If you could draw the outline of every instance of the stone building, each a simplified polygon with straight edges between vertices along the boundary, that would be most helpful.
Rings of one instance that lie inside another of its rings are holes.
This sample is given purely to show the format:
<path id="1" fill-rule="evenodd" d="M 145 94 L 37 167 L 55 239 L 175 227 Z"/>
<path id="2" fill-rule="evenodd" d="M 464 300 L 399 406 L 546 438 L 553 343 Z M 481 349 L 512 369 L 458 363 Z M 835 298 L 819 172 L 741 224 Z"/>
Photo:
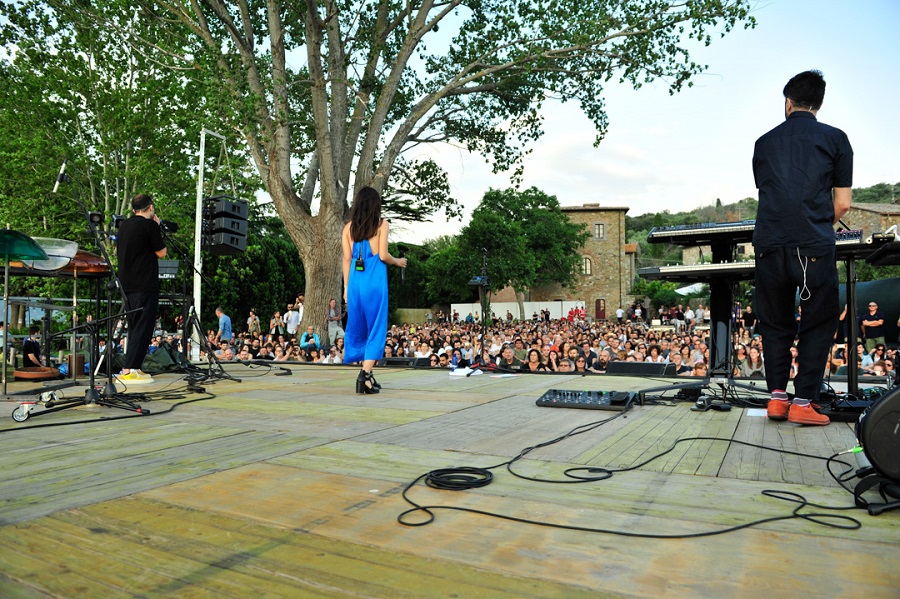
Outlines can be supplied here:
<path id="1" fill-rule="evenodd" d="M 871 235 L 884 232 L 893 225 L 900 227 L 900 204 L 880 203 L 854 203 L 842 220 L 852 229 L 862 229 L 864 238 L 868 238 Z"/>
<path id="2" fill-rule="evenodd" d="M 636 270 L 636 244 L 626 244 L 625 217 L 628 207 L 602 207 L 594 202 L 580 206 L 570 206 L 560 208 L 572 222 L 583 225 L 590 234 L 581 251 L 581 264 L 574 289 L 563 287 L 557 284 L 533 288 L 526 299 L 537 302 L 561 301 L 577 301 L 583 304 L 588 315 L 594 319 L 606 319 L 613 315 L 619 306 L 626 306 L 632 299 L 630 293 Z"/>

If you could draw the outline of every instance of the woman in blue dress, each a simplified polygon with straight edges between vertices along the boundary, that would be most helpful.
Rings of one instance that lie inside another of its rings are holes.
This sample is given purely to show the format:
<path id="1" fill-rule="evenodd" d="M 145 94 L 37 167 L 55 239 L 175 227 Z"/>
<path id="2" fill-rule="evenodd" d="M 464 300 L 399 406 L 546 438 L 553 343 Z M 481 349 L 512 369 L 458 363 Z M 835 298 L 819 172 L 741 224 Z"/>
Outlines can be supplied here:
<path id="1" fill-rule="evenodd" d="M 344 338 L 345 348 L 344 363 L 362 362 L 362 368 L 356 382 L 356 392 L 362 394 L 378 393 L 380 389 L 372 374 L 375 363 L 383 357 L 387 326 L 388 307 L 387 264 L 406 268 L 406 258 L 394 258 L 388 251 L 389 223 L 380 217 L 382 200 L 378 191 L 370 187 L 364 187 L 357 193 L 350 211 L 350 219 L 342 231 L 344 298 L 347 304 L 348 320 Z"/>

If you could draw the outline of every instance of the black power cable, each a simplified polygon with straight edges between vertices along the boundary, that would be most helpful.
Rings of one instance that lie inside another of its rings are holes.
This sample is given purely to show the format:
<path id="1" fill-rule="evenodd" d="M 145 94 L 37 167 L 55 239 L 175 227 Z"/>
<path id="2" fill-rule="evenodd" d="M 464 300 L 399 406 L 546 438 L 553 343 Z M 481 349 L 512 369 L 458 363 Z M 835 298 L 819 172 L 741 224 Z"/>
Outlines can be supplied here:
<path id="1" fill-rule="evenodd" d="M 609 418 L 580 426 L 557 438 L 522 450 L 517 456 L 506 462 L 485 468 L 471 467 L 449 468 L 435 470 L 419 476 L 404 487 L 401 496 L 412 507 L 397 515 L 397 522 L 406 526 L 424 526 L 435 521 L 435 510 L 452 510 L 493 517 L 516 522 L 559 529 L 608 534 L 627 537 L 661 539 L 684 539 L 714 536 L 782 520 L 803 519 L 823 526 L 852 531 L 861 527 L 861 521 L 848 516 L 822 512 L 802 512 L 804 508 L 828 510 L 841 510 L 856 509 L 855 506 L 832 507 L 811 503 L 804 496 L 788 491 L 766 489 L 760 493 L 765 496 L 798 504 L 789 515 L 778 516 L 760 519 L 721 529 L 684 534 L 672 535 L 656 534 L 558 524 L 539 521 L 471 508 L 448 505 L 422 505 L 409 498 L 409 491 L 423 479 L 427 486 L 437 489 L 459 491 L 488 486 L 493 480 L 491 470 L 505 466 L 510 473 L 521 479 L 538 482 L 560 484 L 594 482 L 611 478 L 615 473 L 636 470 L 673 451 L 678 444 L 688 441 L 723 441 L 776 452 L 826 461 L 830 473 L 833 461 L 850 468 L 848 463 L 835 459 L 836 455 L 825 458 L 788 450 L 779 450 L 757 444 L 725 438 L 700 436 L 678 439 L 670 448 L 635 465 L 624 468 L 575 467 L 563 471 L 568 480 L 547 480 L 523 475 L 514 471 L 511 466 L 533 450 L 560 442 L 570 437 L 593 430 L 625 414 L 621 412 Z M 417 521 L 409 518 L 414 514 L 423 514 L 425 518 Z"/>

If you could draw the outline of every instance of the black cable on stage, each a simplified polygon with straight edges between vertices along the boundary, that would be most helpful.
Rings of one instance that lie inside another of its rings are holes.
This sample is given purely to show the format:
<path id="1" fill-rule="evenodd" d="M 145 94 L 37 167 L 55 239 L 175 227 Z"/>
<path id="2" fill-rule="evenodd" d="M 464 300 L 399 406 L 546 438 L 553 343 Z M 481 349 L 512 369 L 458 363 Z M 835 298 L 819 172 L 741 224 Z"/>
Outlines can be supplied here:
<path id="1" fill-rule="evenodd" d="M 413 507 L 404 511 L 397 516 L 398 523 L 406 526 L 417 527 L 432 523 L 435 519 L 435 510 L 452 510 L 493 517 L 516 522 L 559 529 L 609 534 L 628 537 L 660 539 L 684 539 L 705 537 L 723 534 L 782 520 L 803 519 L 823 526 L 853 531 L 861 527 L 861 521 L 848 516 L 819 512 L 801 512 L 807 507 L 834 511 L 856 509 L 856 506 L 830 507 L 809 502 L 801 495 L 789 491 L 773 490 L 763 490 L 761 495 L 798 504 L 789 515 L 770 517 L 716 530 L 674 535 L 665 535 L 550 523 L 465 507 L 442 505 L 420 505 L 409 497 L 409 491 L 422 480 L 431 488 L 459 491 L 488 486 L 494 479 L 490 470 L 505 466 L 510 473 L 521 479 L 537 482 L 560 484 L 594 482 L 611 478 L 614 473 L 636 470 L 673 451 L 678 444 L 688 441 L 724 441 L 775 452 L 826 461 L 830 473 L 830 463 L 837 462 L 850 467 L 846 462 L 835 459 L 838 454 L 826 458 L 787 450 L 780 450 L 753 443 L 725 438 L 699 436 L 676 440 L 671 447 L 633 466 L 622 468 L 576 467 L 567 469 L 563 473 L 572 480 L 552 480 L 535 478 L 516 473 L 511 466 L 535 449 L 552 445 L 570 437 L 592 430 L 624 415 L 624 410 L 609 418 L 580 426 L 557 438 L 522 450 L 517 456 L 506 462 L 483 468 L 472 467 L 446 468 L 432 471 L 420 476 L 405 486 L 401 494 L 404 500 Z M 418 513 L 427 516 L 419 521 L 409 520 L 410 516 Z M 585 471 L 589 476 L 580 474 Z"/>

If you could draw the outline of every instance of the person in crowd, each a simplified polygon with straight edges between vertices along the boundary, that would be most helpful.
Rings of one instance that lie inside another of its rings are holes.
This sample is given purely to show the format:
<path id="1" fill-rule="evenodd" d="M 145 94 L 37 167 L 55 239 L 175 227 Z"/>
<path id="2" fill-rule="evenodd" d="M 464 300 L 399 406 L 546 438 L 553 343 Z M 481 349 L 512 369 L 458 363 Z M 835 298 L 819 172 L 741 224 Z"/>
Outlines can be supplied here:
<path id="1" fill-rule="evenodd" d="M 561 373 L 568 374 L 574 373 L 575 369 L 575 364 L 566 358 L 560 360 L 558 370 L 557 372 Z"/>
<path id="2" fill-rule="evenodd" d="M 291 339 L 296 338 L 296 333 L 301 321 L 300 318 L 300 313 L 294 309 L 294 303 L 289 303 L 285 306 L 287 308 L 282 320 L 284 324 L 285 334 Z"/>
<path id="3" fill-rule="evenodd" d="M 254 359 L 250 353 L 250 347 L 247 345 L 242 345 L 236 359 L 242 362 L 246 362 Z"/>
<path id="4" fill-rule="evenodd" d="M 692 369 L 691 376 L 707 377 L 708 368 L 705 361 L 700 361 L 695 363 Z"/>
<path id="5" fill-rule="evenodd" d="M 261 329 L 260 320 L 254 308 L 249 311 L 249 315 L 247 319 L 247 331 L 251 338 L 255 335 L 259 335 L 261 333 Z"/>
<path id="6" fill-rule="evenodd" d="M 542 360 L 541 352 L 533 347 L 532 349 L 528 350 L 527 356 L 527 360 L 523 365 L 521 369 L 525 372 L 546 372 L 547 369 Z"/>
<path id="7" fill-rule="evenodd" d="M 691 374 L 692 368 L 684 363 L 682 355 L 680 352 L 672 352 L 670 355 L 670 363 L 673 364 L 675 370 L 675 374 L 679 376 L 687 376 Z"/>
<path id="8" fill-rule="evenodd" d="M 284 348 L 280 345 L 275 345 L 274 350 L 274 356 L 273 360 L 281 362 L 281 361 L 285 361 L 288 359 L 288 355 L 286 353 Z"/>
<path id="9" fill-rule="evenodd" d="M 41 354 L 40 342 L 41 340 L 41 327 L 34 325 L 29 328 L 29 336 L 23 340 L 23 367 L 28 368 L 36 368 L 46 366 L 44 357 Z"/>
<path id="10" fill-rule="evenodd" d="M 753 346 L 749 349 L 748 356 L 742 367 L 742 376 L 750 378 L 766 378 L 766 373 L 765 368 L 761 353 L 757 347 Z"/>
<path id="11" fill-rule="evenodd" d="M 344 337 L 345 333 L 341 324 L 344 317 L 344 312 L 338 304 L 336 298 L 331 298 L 325 314 L 325 320 L 327 323 L 327 331 L 330 342 L 333 343 L 339 338 Z"/>
<path id="12" fill-rule="evenodd" d="M 284 334 L 286 331 L 285 323 L 280 311 L 276 310 L 270 320 L 269 327 L 269 335 L 275 335 Z"/>
<path id="13" fill-rule="evenodd" d="M 232 322 L 229 316 L 225 313 L 223 308 L 220 306 L 216 308 L 215 313 L 218 320 L 218 328 L 216 336 L 216 342 L 225 341 L 230 345 L 232 341 L 233 337 Z"/>
<path id="14" fill-rule="evenodd" d="M 519 371 L 523 363 L 519 359 L 515 357 L 513 347 L 507 344 L 501 351 L 501 355 L 497 360 L 497 370 L 513 371 Z"/>
<path id="15" fill-rule="evenodd" d="M 742 343 L 737 343 L 734 345 L 733 364 L 734 372 L 735 376 L 743 376 L 743 367 L 748 357 L 748 347 Z"/>
<path id="16" fill-rule="evenodd" d="M 860 317 L 860 330 L 865 339 L 865 348 L 867 352 L 871 353 L 878 344 L 884 346 L 885 340 L 884 314 L 879 310 L 877 302 L 871 301 L 868 305 L 868 312 Z"/>
<path id="17" fill-rule="evenodd" d="M 308 352 L 313 349 L 319 349 L 321 346 L 321 341 L 318 334 L 315 332 L 314 328 L 311 324 L 300 338 L 299 343 L 301 347 L 302 347 Z"/>
<path id="18" fill-rule="evenodd" d="M 559 371 L 560 356 L 558 351 L 554 349 L 550 348 L 548 351 L 547 358 L 545 362 L 548 371 L 555 372 Z"/>

